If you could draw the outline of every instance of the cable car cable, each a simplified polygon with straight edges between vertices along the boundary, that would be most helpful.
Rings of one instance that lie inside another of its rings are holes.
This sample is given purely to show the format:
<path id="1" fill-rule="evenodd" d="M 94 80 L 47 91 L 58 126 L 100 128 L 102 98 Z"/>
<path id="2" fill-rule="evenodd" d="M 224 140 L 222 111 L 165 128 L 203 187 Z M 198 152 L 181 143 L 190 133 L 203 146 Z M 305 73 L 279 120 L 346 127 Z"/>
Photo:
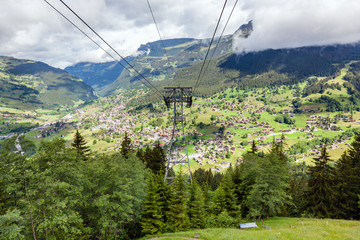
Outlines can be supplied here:
<path id="1" fill-rule="evenodd" d="M 209 60 L 205 68 L 203 75 L 202 74 L 201 79 L 203 78 L 207 70 L 214 55 L 219 44 L 221 40 L 225 30 L 231 17 L 234 10 L 237 4 L 238 0 L 236 0 L 236 1 L 232 9 L 225 25 L 220 36 L 214 49 L 210 58 L 209 59 Z"/>
<path id="2" fill-rule="evenodd" d="M 203 69 L 207 59 L 207 57 L 211 48 L 212 43 L 214 39 L 218 27 L 223 13 L 227 2 L 227 0 L 225 0 L 224 5 L 221 12 L 220 16 L 216 25 L 216 27 L 211 40 L 206 54 L 205 57 L 205 58 L 201 67 L 197 80 L 195 84 L 193 94 L 195 91 L 195 90 L 197 87 L 202 74 Z"/>
<path id="3" fill-rule="evenodd" d="M 160 33 L 156 20 L 154 16 L 153 11 L 150 4 L 149 0 L 147 0 L 147 3 L 149 8 L 154 22 L 159 36 L 163 49 L 165 53 L 165 55 L 168 61 L 168 58 L 169 60 L 168 56 L 165 46 Z"/>
<path id="4" fill-rule="evenodd" d="M 148 80 L 136 69 L 123 57 L 106 41 L 88 24 L 74 11 L 62 0 L 58 0 L 66 7 L 81 21 L 97 36 L 111 49 L 124 61 L 140 76 L 162 97 L 164 97 L 158 89 Z"/>
<path id="5" fill-rule="evenodd" d="M 94 43 L 96 45 L 112 58 L 115 61 L 119 64 L 125 69 L 131 73 L 132 73 L 130 69 L 128 68 L 117 59 L 105 49 L 100 45 L 93 39 L 87 34 L 82 30 L 73 22 L 63 14 L 50 3 L 46 0 L 43 0 L 60 15 L 76 28 L 78 30 Z M 142 81 L 138 76 L 135 75 L 133 76 L 137 78 L 137 80 Z M 151 87 L 150 87 L 143 82 L 147 87 L 151 89 Z"/>

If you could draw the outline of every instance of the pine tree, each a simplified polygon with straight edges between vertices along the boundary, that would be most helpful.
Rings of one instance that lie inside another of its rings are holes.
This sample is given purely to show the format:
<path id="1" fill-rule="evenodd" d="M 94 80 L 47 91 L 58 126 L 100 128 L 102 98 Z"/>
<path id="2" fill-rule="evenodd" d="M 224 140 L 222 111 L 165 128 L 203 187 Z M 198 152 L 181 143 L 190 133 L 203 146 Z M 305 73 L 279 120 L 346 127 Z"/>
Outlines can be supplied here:
<path id="1" fill-rule="evenodd" d="M 272 145 L 270 150 L 270 154 L 273 153 L 279 156 L 283 161 L 287 161 L 288 159 L 284 153 L 286 145 L 285 139 L 285 135 L 283 134 L 282 134 L 279 142 L 276 141 L 274 137 L 273 140 Z"/>
<path id="2" fill-rule="evenodd" d="M 131 143 L 131 139 L 128 136 L 126 131 L 123 139 L 123 140 L 121 144 L 120 152 L 123 157 L 127 159 L 128 159 L 131 152 L 133 151 Z"/>
<path id="3" fill-rule="evenodd" d="M 325 145 L 321 150 L 321 155 L 314 159 L 315 166 L 309 166 L 309 173 L 310 178 L 308 182 L 307 201 L 306 206 L 309 212 L 320 218 L 328 218 L 333 216 L 337 211 L 334 203 L 336 202 L 335 185 L 334 179 L 335 175 L 335 168 L 329 165 L 330 160 Z"/>
<path id="4" fill-rule="evenodd" d="M 238 213 L 238 208 L 236 204 L 236 197 L 234 193 L 234 185 L 232 179 L 232 169 L 225 174 L 225 175 L 221 183 L 221 187 L 223 188 L 225 196 L 224 197 L 224 203 L 225 209 L 230 216 L 235 217 Z"/>
<path id="5" fill-rule="evenodd" d="M 335 181 L 337 184 L 336 188 L 337 196 L 337 207 L 340 209 L 338 217 L 348 219 L 359 219 L 360 209 L 357 203 L 358 202 L 357 193 L 360 191 L 358 186 L 360 182 L 355 170 L 354 158 L 349 155 L 345 152 L 342 156 L 338 161 L 336 165 L 336 177 Z"/>
<path id="6" fill-rule="evenodd" d="M 255 154 L 259 151 L 258 150 L 257 145 L 255 140 L 253 140 L 252 143 L 252 145 L 250 153 Z"/>
<path id="7" fill-rule="evenodd" d="M 152 151 L 153 159 L 153 171 L 157 172 L 161 171 L 165 171 L 166 161 L 166 155 L 163 148 L 160 146 L 160 142 L 158 140 L 155 146 Z"/>
<path id="8" fill-rule="evenodd" d="M 353 179 L 352 179 L 349 187 L 357 194 L 359 194 L 360 192 L 360 133 L 357 133 L 354 138 L 354 140 L 351 144 L 350 148 L 348 151 L 348 156 L 350 163 L 349 163 L 352 169 L 352 173 Z M 350 207 L 354 210 L 351 214 L 351 218 L 352 217 L 356 219 L 360 219 L 360 210 L 359 206 L 356 210 L 356 204 L 354 204 Z M 354 195 L 350 201 L 354 203 L 357 200 L 355 196 Z"/>
<path id="9" fill-rule="evenodd" d="M 289 204 L 287 204 L 286 209 L 287 214 L 291 216 L 300 216 L 301 211 L 304 207 L 305 198 L 305 194 L 307 187 L 307 181 L 305 176 L 304 175 L 300 177 L 294 176 L 290 182 L 290 184 L 289 193 L 293 201 Z M 300 178 L 299 180 L 297 179 Z"/>
<path id="10" fill-rule="evenodd" d="M 142 216 L 141 222 L 142 228 L 142 232 L 149 235 L 161 233 L 163 229 L 165 224 L 164 222 L 163 207 L 161 203 L 161 197 L 159 193 L 159 188 L 157 179 L 160 176 L 152 174 L 149 178 L 147 188 L 148 188 L 145 202 L 144 203 L 144 210 Z"/>
<path id="11" fill-rule="evenodd" d="M 247 199 L 249 195 L 253 185 L 255 184 L 257 173 L 258 175 L 259 167 L 257 163 L 262 160 L 262 158 L 249 152 L 250 153 L 245 153 L 243 156 L 243 161 L 241 165 L 240 164 L 241 176 L 241 182 L 236 191 L 237 193 L 236 198 L 237 196 L 237 203 L 240 203 L 241 211 L 241 213 L 242 217 L 246 217 L 248 215 L 249 209 L 249 203 Z"/>
<path id="12" fill-rule="evenodd" d="M 260 217 L 258 218 L 273 216 L 279 214 L 283 208 L 283 206 L 289 202 L 290 198 L 287 192 L 289 186 L 288 182 L 289 178 L 289 171 L 287 163 L 283 161 L 279 155 L 274 153 L 270 153 L 263 158 L 258 159 L 254 166 L 255 180 L 246 199 L 249 210 L 248 217 Z"/>
<path id="13" fill-rule="evenodd" d="M 169 207 L 168 218 L 168 223 L 171 230 L 176 232 L 178 231 L 187 230 L 190 226 L 188 216 L 186 212 L 187 187 L 187 181 L 184 175 L 183 176 L 180 169 L 180 173 L 176 177 L 176 181 L 172 184 L 172 188 Z"/>
<path id="14" fill-rule="evenodd" d="M 189 196 L 187 202 L 187 212 L 190 224 L 190 228 L 196 228 L 194 229 L 204 228 L 205 226 L 206 221 L 205 216 L 206 215 L 204 203 L 204 198 L 203 193 L 199 185 L 195 182 L 190 186 L 189 192 Z"/>
<path id="15" fill-rule="evenodd" d="M 152 149 L 148 146 L 144 152 L 141 150 L 138 151 L 137 154 L 138 157 L 143 160 L 147 167 L 148 168 L 150 169 L 155 173 L 162 171 L 165 171 L 166 157 L 166 155 L 162 147 L 161 147 L 159 142 L 158 141 L 153 149 Z"/>
<path id="16" fill-rule="evenodd" d="M 75 135 L 74 133 L 74 136 L 73 141 L 71 144 L 71 146 L 75 148 L 79 157 L 83 160 L 87 160 L 89 155 L 90 149 L 88 146 L 86 146 L 87 143 L 83 137 L 79 132 L 77 128 Z"/>
<path id="17" fill-rule="evenodd" d="M 214 195 L 212 199 L 212 202 L 210 210 L 212 214 L 216 216 L 218 215 L 225 210 L 225 192 L 222 186 L 220 186 L 215 190 Z"/>
<path id="18" fill-rule="evenodd" d="M 241 165 L 236 165 L 232 174 L 232 181 L 234 185 L 233 187 L 236 200 L 236 205 L 240 205 L 241 201 L 241 199 L 242 195 L 240 190 L 240 186 L 242 182 Z"/>

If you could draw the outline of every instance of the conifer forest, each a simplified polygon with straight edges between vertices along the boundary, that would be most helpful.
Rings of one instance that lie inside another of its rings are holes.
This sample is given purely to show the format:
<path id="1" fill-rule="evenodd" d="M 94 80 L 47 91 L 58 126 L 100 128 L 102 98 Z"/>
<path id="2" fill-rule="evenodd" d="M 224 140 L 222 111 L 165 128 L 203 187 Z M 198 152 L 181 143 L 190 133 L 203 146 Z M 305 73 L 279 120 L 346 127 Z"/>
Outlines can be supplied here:
<path id="1" fill-rule="evenodd" d="M 1 198 L 0 207 L 1 239 L 130 239 L 167 232 L 174 232 L 215 227 L 227 228 L 236 227 L 240 221 L 248 219 L 259 220 L 274 216 L 347 219 L 360 219 L 359 183 L 360 171 L 360 134 L 356 135 L 348 151 L 347 150 L 335 164 L 329 157 L 326 147 L 322 148 L 319 155 L 313 159 L 313 165 L 290 165 L 288 157 L 284 153 L 286 142 L 283 136 L 280 141 L 274 141 L 269 152 L 258 152 L 255 140 L 250 150 L 243 155 L 242 163 L 230 167 L 223 173 L 215 173 L 210 170 L 199 169 L 192 173 L 192 184 L 180 169 L 172 185 L 164 181 L 166 157 L 164 150 L 159 144 L 142 150 L 132 149 L 131 141 L 126 134 L 118 152 L 109 154 L 95 154 L 90 151 L 79 131 L 74 134 L 72 145 L 67 147 L 64 140 L 60 138 L 42 142 L 37 150 L 31 142 L 21 137 L 9 139 L 1 147 L 0 190 Z M 15 141 L 22 145 L 21 152 L 14 149 Z"/>

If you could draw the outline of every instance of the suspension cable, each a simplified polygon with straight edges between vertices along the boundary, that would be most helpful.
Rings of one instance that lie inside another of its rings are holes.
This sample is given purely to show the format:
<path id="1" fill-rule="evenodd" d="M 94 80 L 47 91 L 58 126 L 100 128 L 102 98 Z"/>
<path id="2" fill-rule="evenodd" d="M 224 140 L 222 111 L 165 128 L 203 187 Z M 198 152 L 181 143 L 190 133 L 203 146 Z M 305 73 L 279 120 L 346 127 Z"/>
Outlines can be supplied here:
<path id="1" fill-rule="evenodd" d="M 46 0 L 43 0 L 51 7 L 60 15 L 70 23 L 78 30 L 101 49 L 115 61 L 119 64 L 125 69 L 131 73 L 131 70 L 129 69 L 117 59 L 105 49 L 100 45 L 93 39 L 87 34 L 82 30 L 73 22 L 63 14 L 50 3 Z M 141 79 L 137 76 L 135 76 L 137 79 L 141 81 Z"/>
<path id="2" fill-rule="evenodd" d="M 202 74 L 201 79 L 203 78 L 207 70 L 214 55 L 221 40 L 227 26 L 230 19 L 235 8 L 237 4 L 238 0 L 236 0 L 236 1 L 233 7 L 227 20 L 225 25 L 217 42 L 217 43 L 207 64 L 204 71 L 203 72 L 203 76 Z"/>
<path id="3" fill-rule="evenodd" d="M 62 0 L 58 0 L 67 8 L 81 21 L 98 37 L 112 50 L 124 61 L 143 79 L 155 90 L 160 97 L 164 97 L 158 89 L 148 80 L 132 65 L 123 57 L 106 41 L 88 24 L 73 10 Z"/>
<path id="4" fill-rule="evenodd" d="M 205 57 L 205 58 L 201 67 L 197 80 L 195 84 L 193 94 L 195 91 L 195 90 L 197 87 L 201 77 L 203 69 L 207 59 L 209 52 L 211 48 L 212 43 L 214 39 L 216 33 L 223 13 L 227 2 L 227 0 L 225 0 L 220 16 L 216 25 L 216 27 L 211 40 L 206 54 Z"/>
<path id="5" fill-rule="evenodd" d="M 152 17 L 158 33 L 163 49 L 165 53 L 165 55 L 168 61 L 168 58 L 169 60 L 168 56 L 164 43 L 159 30 L 155 17 L 153 13 L 153 11 L 150 4 L 149 0 L 147 0 L 147 3 L 151 13 Z"/>

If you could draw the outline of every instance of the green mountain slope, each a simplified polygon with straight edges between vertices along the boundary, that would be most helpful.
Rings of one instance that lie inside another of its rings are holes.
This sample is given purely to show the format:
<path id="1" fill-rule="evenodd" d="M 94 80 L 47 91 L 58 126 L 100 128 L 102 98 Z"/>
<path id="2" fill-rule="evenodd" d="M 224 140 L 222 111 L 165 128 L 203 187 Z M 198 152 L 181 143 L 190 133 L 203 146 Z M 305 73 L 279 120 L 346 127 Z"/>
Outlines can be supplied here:
<path id="1" fill-rule="evenodd" d="M 112 61 L 110 62 L 101 63 L 81 62 L 76 64 L 72 66 L 66 67 L 64 70 L 71 74 L 79 77 L 84 80 L 84 82 L 92 87 L 96 91 L 100 89 L 105 86 L 110 84 L 116 80 L 124 69 L 124 67 L 116 62 Z M 134 58 L 132 57 L 126 57 L 126 59 L 129 63 Z M 120 62 L 124 65 L 127 64 L 123 61 Z"/>
<path id="2" fill-rule="evenodd" d="M 154 84 L 158 85 L 173 79 L 176 73 L 181 69 L 192 66 L 200 62 L 204 59 L 209 43 L 208 39 L 203 40 L 197 39 L 174 39 L 164 40 L 165 52 L 160 41 L 152 42 L 141 46 L 138 50 L 139 54 L 131 63 L 143 76 Z M 134 74 L 127 71 L 122 71 L 121 75 L 112 84 L 105 86 L 100 92 L 99 90 L 100 95 L 110 95 L 120 88 L 136 87 L 142 85 L 143 81 L 139 80 Z M 222 56 L 231 52 L 232 40 L 232 36 L 224 36 L 214 54 L 215 57 Z M 213 54 L 214 46 L 213 46 L 210 52 L 210 56 Z"/>
<path id="3" fill-rule="evenodd" d="M 231 54 L 212 60 L 205 74 L 201 79 L 198 89 L 199 93 L 205 94 L 212 93 L 231 85 L 239 87 L 241 89 L 257 87 L 268 87 L 295 84 L 306 80 L 311 77 L 334 77 L 340 74 L 344 65 L 351 62 L 360 60 L 360 44 L 354 44 L 352 45 L 344 45 L 313 47 L 306 47 L 291 49 L 281 49 L 275 50 L 271 49 L 263 51 L 237 55 L 238 54 Z M 185 68 L 177 72 L 174 78 L 170 83 L 174 85 L 195 86 L 194 82 L 197 78 L 199 73 L 201 64 L 200 63 L 191 67 Z M 350 82 L 356 86 L 356 75 L 352 75 Z"/>
<path id="4" fill-rule="evenodd" d="M 163 85 L 174 79 L 174 77 L 178 71 L 195 65 L 203 61 L 209 47 L 210 39 L 177 38 L 179 39 L 168 39 L 161 41 L 150 42 L 140 46 L 137 51 L 137 57 L 130 56 L 126 58 L 147 80 L 151 81 L 153 85 Z M 99 95 L 104 96 L 111 95 L 117 92 L 121 88 L 125 88 L 142 86 L 145 81 L 139 77 L 135 71 L 124 71 L 123 67 L 112 61 L 107 63 L 81 63 L 65 68 L 68 72 L 82 78 L 85 82 L 93 87 Z M 234 39 L 245 39 L 252 33 L 253 29 L 252 20 L 246 24 L 241 25 L 239 29 L 232 35 L 223 36 L 218 44 L 218 38 L 215 38 L 209 53 L 208 57 L 220 57 L 232 53 L 232 43 Z"/>
<path id="5" fill-rule="evenodd" d="M 94 99 L 96 98 L 91 87 L 85 84 L 81 79 L 70 74 L 60 69 L 54 68 L 44 63 L 27 60 L 17 59 L 10 57 L 0 57 L 0 106 L 23 109 L 47 108 L 51 109 L 60 107 L 61 106 L 73 106 L 78 103 Z"/>

